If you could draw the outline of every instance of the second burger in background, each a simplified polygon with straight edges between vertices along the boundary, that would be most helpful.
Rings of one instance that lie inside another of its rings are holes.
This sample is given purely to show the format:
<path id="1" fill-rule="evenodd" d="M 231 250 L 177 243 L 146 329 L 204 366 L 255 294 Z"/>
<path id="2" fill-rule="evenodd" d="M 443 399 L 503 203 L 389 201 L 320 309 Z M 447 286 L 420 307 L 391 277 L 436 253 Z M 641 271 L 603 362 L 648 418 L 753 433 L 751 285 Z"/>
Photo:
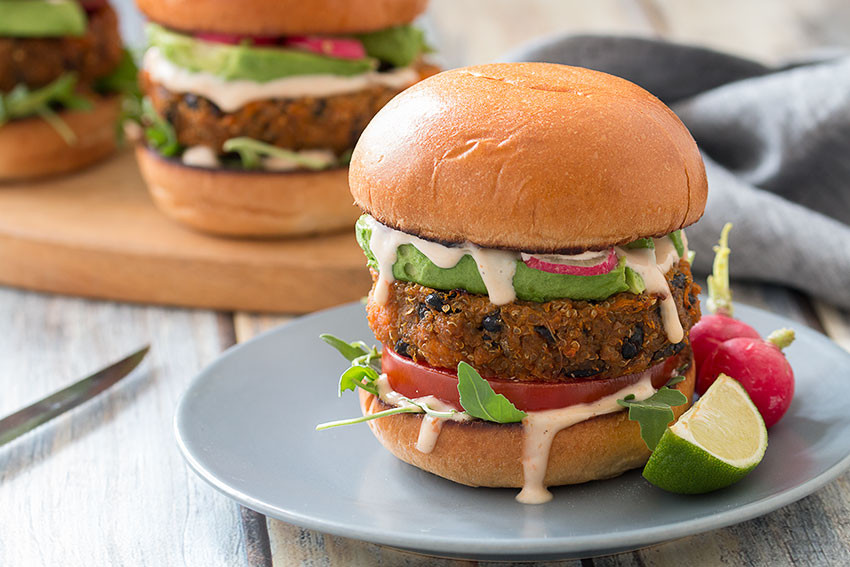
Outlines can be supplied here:
<path id="1" fill-rule="evenodd" d="M 202 0 L 136 0 L 140 8 L 152 21 L 148 28 L 149 48 L 144 57 L 141 85 L 145 94 L 145 142 L 136 152 L 154 201 L 166 214 L 194 228 L 210 233 L 239 236 L 280 236 L 321 232 L 350 226 L 358 215 L 347 189 L 347 164 L 353 147 L 371 117 L 393 96 L 434 71 L 421 60 L 425 47 L 422 32 L 409 24 L 425 8 L 426 0 L 320 0 L 308 3 L 285 0 Z"/>

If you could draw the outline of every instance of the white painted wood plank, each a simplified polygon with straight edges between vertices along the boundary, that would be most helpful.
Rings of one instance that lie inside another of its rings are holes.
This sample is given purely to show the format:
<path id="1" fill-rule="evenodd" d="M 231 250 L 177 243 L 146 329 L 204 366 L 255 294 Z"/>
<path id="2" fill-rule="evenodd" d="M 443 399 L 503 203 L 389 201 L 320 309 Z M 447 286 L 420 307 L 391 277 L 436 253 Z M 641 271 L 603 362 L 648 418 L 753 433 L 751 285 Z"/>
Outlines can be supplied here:
<path id="1" fill-rule="evenodd" d="M 51 565 L 79 566 L 104 565 L 244 565 L 245 552 L 237 505 L 201 482 L 184 464 L 175 445 L 172 424 L 175 403 L 193 376 L 216 357 L 223 346 L 216 315 L 206 312 L 132 306 L 64 298 L 0 289 L 0 329 L 4 338 L 0 345 L 1 415 L 5 415 L 116 360 L 149 341 L 153 347 L 142 367 L 107 393 L 0 449 L 0 509 L 4 513 L 0 528 L 0 566 Z"/>

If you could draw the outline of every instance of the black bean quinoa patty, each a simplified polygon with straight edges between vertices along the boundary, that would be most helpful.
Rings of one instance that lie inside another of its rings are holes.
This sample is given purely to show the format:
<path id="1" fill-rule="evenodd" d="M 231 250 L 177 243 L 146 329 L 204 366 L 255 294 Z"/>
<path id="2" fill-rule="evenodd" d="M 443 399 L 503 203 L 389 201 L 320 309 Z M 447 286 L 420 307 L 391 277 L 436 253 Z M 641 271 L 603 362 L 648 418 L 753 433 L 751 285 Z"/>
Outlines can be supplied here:
<path id="1" fill-rule="evenodd" d="M 559 381 L 569 378 L 613 377 L 641 371 L 682 350 L 687 344 L 687 339 L 675 345 L 668 341 L 662 324 L 659 299 L 646 294 L 618 293 L 602 301 L 578 301 L 562 299 L 541 303 L 520 300 L 498 307 L 490 303 L 487 296 L 468 293 L 462 290 L 440 291 L 412 283 L 397 281 L 392 284 L 388 301 L 384 306 L 377 305 L 371 296 L 367 308 L 369 323 L 378 340 L 403 355 L 435 367 L 454 369 L 461 360 L 469 363 L 484 376 L 523 381 Z M 701 316 L 697 297 L 701 287 L 693 282 L 688 261 L 682 260 L 667 275 L 686 335 Z"/>
<path id="2" fill-rule="evenodd" d="M 86 35 L 78 37 L 24 38 L 0 37 L 0 92 L 8 92 L 20 83 L 32 88 L 45 86 L 67 72 L 77 73 L 80 85 L 89 85 L 96 79 L 110 74 L 118 65 L 122 56 L 122 44 L 118 29 L 117 17 L 111 7 L 107 5 L 90 13 Z"/>
<path id="3" fill-rule="evenodd" d="M 209 99 L 189 93 L 174 93 L 150 79 L 147 73 L 142 73 L 142 88 L 150 98 L 156 110 L 175 128 L 179 143 L 185 146 L 208 145 L 219 151 L 226 140 L 234 137 L 245 136 L 290 150 L 329 149 L 339 155 L 353 148 L 363 130 L 375 114 L 402 89 L 374 86 L 356 92 L 324 97 L 306 97 L 291 99 L 271 99 L 251 102 L 232 112 L 224 112 Z"/>

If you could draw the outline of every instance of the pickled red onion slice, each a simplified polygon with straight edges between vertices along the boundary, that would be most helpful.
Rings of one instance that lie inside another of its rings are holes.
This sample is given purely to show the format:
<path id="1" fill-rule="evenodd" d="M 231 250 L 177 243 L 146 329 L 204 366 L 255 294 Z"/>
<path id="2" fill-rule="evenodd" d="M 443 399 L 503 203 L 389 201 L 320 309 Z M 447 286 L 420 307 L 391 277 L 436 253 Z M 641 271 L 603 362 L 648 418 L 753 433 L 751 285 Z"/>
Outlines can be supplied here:
<path id="1" fill-rule="evenodd" d="M 366 53 L 365 49 L 360 41 L 354 39 L 342 38 L 332 38 L 317 36 L 297 36 L 286 38 L 284 46 L 291 47 L 329 56 L 347 59 L 358 59 L 366 57 Z"/>
<path id="2" fill-rule="evenodd" d="M 598 252 L 586 252 L 582 254 L 572 256 L 554 255 L 532 255 L 523 253 L 522 258 L 525 264 L 530 268 L 554 274 L 588 276 L 608 274 L 618 265 L 618 258 L 613 248 L 607 251 Z"/>

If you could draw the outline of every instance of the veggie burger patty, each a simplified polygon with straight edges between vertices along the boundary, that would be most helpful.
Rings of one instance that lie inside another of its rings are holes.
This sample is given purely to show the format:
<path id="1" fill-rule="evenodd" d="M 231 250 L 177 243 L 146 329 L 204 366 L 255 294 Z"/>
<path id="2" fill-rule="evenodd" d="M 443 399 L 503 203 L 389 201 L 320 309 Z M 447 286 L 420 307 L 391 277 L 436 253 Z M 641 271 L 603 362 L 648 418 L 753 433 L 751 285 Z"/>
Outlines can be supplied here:
<path id="1" fill-rule="evenodd" d="M 117 15 L 107 3 L 103 6 L 90 12 L 88 16 L 88 26 L 85 34 L 78 37 L 69 36 L 57 37 L 0 37 L 0 91 L 9 91 L 21 84 L 34 88 L 45 86 L 66 73 L 75 72 L 80 83 L 86 84 L 111 73 L 122 59 L 122 44 L 117 25 Z"/>
<path id="2" fill-rule="evenodd" d="M 367 308 L 370 325 L 378 340 L 402 355 L 438 368 L 456 368 L 459 362 L 465 361 L 484 375 L 523 381 L 562 381 L 568 378 L 612 377 L 638 372 L 678 352 L 687 345 L 687 338 L 678 344 L 671 344 L 665 335 L 658 298 L 647 294 L 619 293 L 601 301 L 585 301 L 558 299 L 543 303 L 519 300 L 499 307 L 492 305 L 487 296 L 469 293 L 462 290 L 440 291 L 409 282 L 396 281 L 391 284 L 388 302 L 380 306 L 371 295 Z M 688 262 L 682 259 L 666 275 L 685 334 L 701 318 L 698 297 L 701 288 L 693 281 Z"/>

